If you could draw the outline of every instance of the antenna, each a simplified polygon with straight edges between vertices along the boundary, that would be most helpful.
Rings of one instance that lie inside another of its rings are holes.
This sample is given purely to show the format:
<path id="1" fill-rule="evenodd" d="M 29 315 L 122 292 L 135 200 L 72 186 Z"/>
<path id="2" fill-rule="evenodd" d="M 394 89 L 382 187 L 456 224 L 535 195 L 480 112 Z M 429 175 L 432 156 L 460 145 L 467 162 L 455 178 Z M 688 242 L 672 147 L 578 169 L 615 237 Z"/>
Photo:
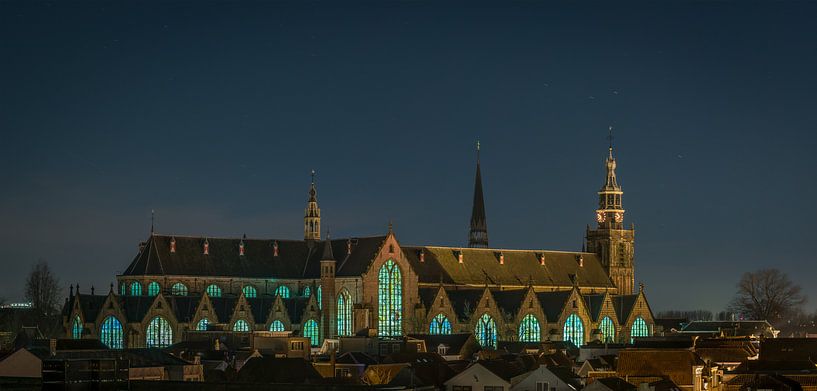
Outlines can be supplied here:
<path id="1" fill-rule="evenodd" d="M 315 178 L 316 172 L 313 168 L 311 171 L 311 183 L 314 184 L 315 182 Z"/>

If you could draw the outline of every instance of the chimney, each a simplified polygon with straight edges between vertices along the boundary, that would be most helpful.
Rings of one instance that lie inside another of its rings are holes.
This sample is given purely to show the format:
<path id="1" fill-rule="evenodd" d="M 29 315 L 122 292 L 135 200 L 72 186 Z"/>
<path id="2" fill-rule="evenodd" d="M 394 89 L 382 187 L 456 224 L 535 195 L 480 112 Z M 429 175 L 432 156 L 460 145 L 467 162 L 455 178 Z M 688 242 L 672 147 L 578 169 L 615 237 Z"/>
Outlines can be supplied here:
<path id="1" fill-rule="evenodd" d="M 273 242 L 273 255 L 274 257 L 278 257 L 279 255 L 279 246 L 277 240 Z"/>
<path id="2" fill-rule="evenodd" d="M 176 242 L 175 237 L 172 237 L 170 243 L 170 252 L 171 254 L 176 253 Z"/>
<path id="3" fill-rule="evenodd" d="M 425 259 L 425 254 L 423 249 L 421 249 L 419 253 L 419 261 L 420 263 L 424 263 Z"/>
<path id="4" fill-rule="evenodd" d="M 239 254 L 240 256 L 244 256 L 245 254 L 245 246 L 244 239 L 246 239 L 246 235 L 243 235 L 242 239 L 239 244 Z"/>
<path id="5" fill-rule="evenodd" d="M 499 255 L 499 261 L 500 265 L 504 265 L 504 253 L 500 252 Z"/>

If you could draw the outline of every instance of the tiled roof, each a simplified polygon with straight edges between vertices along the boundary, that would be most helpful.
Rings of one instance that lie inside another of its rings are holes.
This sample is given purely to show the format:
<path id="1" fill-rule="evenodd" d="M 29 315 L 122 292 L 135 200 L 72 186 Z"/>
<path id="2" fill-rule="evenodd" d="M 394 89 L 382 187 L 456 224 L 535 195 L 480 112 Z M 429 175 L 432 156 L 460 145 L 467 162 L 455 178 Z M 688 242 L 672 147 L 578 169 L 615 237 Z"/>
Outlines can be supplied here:
<path id="1" fill-rule="evenodd" d="M 591 294 L 587 295 L 583 295 L 588 311 L 591 317 L 592 321 L 597 322 L 604 304 L 605 294 Z"/>
<path id="2" fill-rule="evenodd" d="M 437 347 L 441 344 L 448 346 L 448 350 L 446 355 L 459 355 L 469 341 L 473 342 L 474 351 L 467 352 L 467 356 L 479 350 L 479 347 L 473 337 L 473 333 L 455 333 L 453 334 L 442 335 L 420 334 L 408 334 L 408 337 L 417 339 L 424 340 L 428 351 L 436 351 Z"/>
<path id="3" fill-rule="evenodd" d="M 613 391 L 632 391 L 638 388 L 634 385 L 619 377 L 609 377 L 607 378 L 601 378 L 594 380 L 603 384 L 608 388 Z"/>
<path id="4" fill-rule="evenodd" d="M 86 322 L 94 322 L 106 300 L 108 296 L 104 295 L 100 295 L 78 294 L 80 306 L 83 313 L 83 316 Z"/>
<path id="5" fill-rule="evenodd" d="M 616 295 L 612 297 L 613 305 L 617 316 L 620 323 L 624 324 L 627 320 L 634 307 L 636 302 L 638 298 L 638 294 L 634 294 L 630 295 Z"/>
<path id="6" fill-rule="evenodd" d="M 253 317 L 256 323 L 266 323 L 270 310 L 272 306 L 275 301 L 275 297 L 263 296 L 265 297 L 249 298 L 247 300 L 248 304 L 249 303 Z"/>
<path id="7" fill-rule="evenodd" d="M 482 296 L 484 291 L 481 289 L 468 289 L 466 290 L 456 290 L 446 291 L 452 306 L 457 315 L 460 320 L 468 319 L 474 312 L 477 308 L 479 301 Z"/>
<path id="8" fill-rule="evenodd" d="M 626 349 L 619 352 L 617 367 L 617 375 L 624 377 L 668 377 L 678 385 L 693 385 L 693 366 L 704 365 L 703 361 L 692 351 L 684 349 Z"/>
<path id="9" fill-rule="evenodd" d="M 195 314 L 198 305 L 200 301 L 200 297 L 192 296 L 164 296 L 165 298 L 173 309 L 176 319 L 180 322 L 190 322 Z"/>
<path id="10" fill-rule="evenodd" d="M 536 293 L 537 298 L 542 306 L 544 312 L 547 318 L 547 322 L 555 322 L 559 317 L 563 310 L 568 299 L 571 295 L 572 291 L 567 290 L 565 291 L 543 292 Z"/>
<path id="11" fill-rule="evenodd" d="M 518 312 L 521 306 L 527 292 L 527 289 L 517 289 L 515 290 L 506 290 L 502 291 L 498 290 L 492 290 L 491 292 L 498 307 L 506 312 L 515 316 Z"/>

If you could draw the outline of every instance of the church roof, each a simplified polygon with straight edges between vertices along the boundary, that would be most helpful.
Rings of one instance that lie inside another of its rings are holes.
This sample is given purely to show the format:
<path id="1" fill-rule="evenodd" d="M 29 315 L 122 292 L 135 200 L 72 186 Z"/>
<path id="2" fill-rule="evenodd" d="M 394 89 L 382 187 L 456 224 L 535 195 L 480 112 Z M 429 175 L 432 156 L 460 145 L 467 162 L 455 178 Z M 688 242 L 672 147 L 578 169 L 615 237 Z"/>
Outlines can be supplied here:
<path id="1" fill-rule="evenodd" d="M 612 297 L 612 300 L 618 319 L 622 324 L 626 322 L 630 315 L 638 298 L 638 294 L 634 294 L 630 295 L 617 295 Z"/>
<path id="2" fill-rule="evenodd" d="M 468 289 L 466 290 L 454 290 L 446 291 L 452 306 L 457 315 L 460 320 L 468 319 L 477 308 L 479 301 L 483 294 L 483 289 Z"/>
<path id="3" fill-rule="evenodd" d="M 82 311 L 84 320 L 87 322 L 94 322 L 98 315 L 108 296 L 98 295 L 78 294 L 75 296 L 79 296 L 80 307 Z"/>
<path id="4" fill-rule="evenodd" d="M 156 297 L 140 296 L 119 296 L 121 301 L 121 305 L 123 312 L 124 312 L 128 322 L 141 322 L 144 318 L 153 302 Z"/>
<path id="5" fill-rule="evenodd" d="M 554 322 L 558 320 L 559 316 L 562 312 L 568 299 L 571 295 L 573 291 L 555 291 L 553 292 L 540 292 L 536 293 L 537 299 L 539 300 L 548 322 Z"/>
<path id="6" fill-rule="evenodd" d="M 321 242 L 298 240 L 253 239 L 193 237 L 152 234 L 123 274 L 128 275 L 170 275 L 260 278 L 320 278 L 320 262 L 324 246 Z M 358 276 L 367 270 L 370 264 L 386 237 L 382 236 L 353 238 L 348 239 L 351 249 L 351 254 L 347 254 L 347 239 L 331 240 L 332 253 L 343 255 L 336 258 L 338 262 L 336 274 L 340 276 Z M 239 255 L 239 246 L 243 239 L 244 255 Z M 208 254 L 203 254 L 204 242 L 208 244 Z M 171 243 L 175 239 L 175 252 L 171 252 Z M 275 256 L 274 246 L 278 245 L 278 256 Z"/>
<path id="7" fill-rule="evenodd" d="M 295 296 L 297 297 L 283 298 L 282 299 L 291 323 L 296 324 L 301 323 L 304 312 L 309 301 L 309 297 Z"/>
<path id="8" fill-rule="evenodd" d="M 583 287 L 610 288 L 614 286 L 605 272 L 596 254 L 587 253 L 538 250 L 517 250 L 443 247 L 429 246 L 402 246 L 403 250 L 412 267 L 417 272 L 420 283 L 435 283 L 458 284 L 479 286 L 494 285 L 527 286 L 531 284 L 535 286 L 550 286 L 573 287 L 572 275 L 576 277 L 578 284 Z M 543 253 L 545 258 L 545 265 L 541 265 L 539 257 Z M 458 255 L 461 251 L 463 255 L 463 262 L 459 263 Z M 504 264 L 499 263 L 500 254 L 504 255 Z M 420 262 L 420 251 L 424 252 L 424 261 Z M 582 258 L 582 266 L 577 260 L 578 256 Z"/>
<path id="9" fill-rule="evenodd" d="M 604 303 L 605 294 L 589 294 L 587 295 L 583 295 L 587 308 L 593 322 L 595 322 L 599 320 L 600 313 Z"/>
<path id="10" fill-rule="evenodd" d="M 492 290 L 491 292 L 498 307 L 506 311 L 514 316 L 518 313 L 527 292 L 527 289 L 517 289 L 513 290 L 507 290 L 503 291 L 497 290 Z"/>
<path id="11" fill-rule="evenodd" d="M 247 298 L 247 302 L 249 303 L 253 317 L 256 323 L 266 323 L 271 308 L 275 301 L 275 298 L 270 296 L 262 296 L 264 297 L 251 298 Z"/>
<path id="12" fill-rule="evenodd" d="M 213 310 L 218 318 L 218 322 L 223 323 L 227 323 L 232 319 L 232 315 L 238 298 L 236 297 L 211 297 L 210 299 L 213 309 Z"/>
<path id="13" fill-rule="evenodd" d="M 433 303 L 436 296 L 439 291 L 439 287 L 423 287 L 418 289 L 418 293 L 422 304 L 424 305 L 427 310 L 429 310 L 433 307 Z"/>
<path id="14" fill-rule="evenodd" d="M 163 296 L 169 303 L 174 312 L 176 319 L 181 322 L 190 322 L 194 316 L 198 305 L 201 298 L 193 296 Z"/>

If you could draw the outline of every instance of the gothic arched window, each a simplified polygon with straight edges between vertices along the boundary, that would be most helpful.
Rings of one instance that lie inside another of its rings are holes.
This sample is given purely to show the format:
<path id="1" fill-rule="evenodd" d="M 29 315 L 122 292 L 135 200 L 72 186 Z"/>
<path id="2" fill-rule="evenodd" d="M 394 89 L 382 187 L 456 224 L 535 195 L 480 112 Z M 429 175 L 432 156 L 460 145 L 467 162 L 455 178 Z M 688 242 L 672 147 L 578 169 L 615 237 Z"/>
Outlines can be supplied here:
<path id="1" fill-rule="evenodd" d="M 491 348 L 496 349 L 497 343 L 497 330 L 495 320 L 485 312 L 477 321 L 475 329 L 475 333 L 478 341 L 483 348 Z"/>
<path id="2" fill-rule="evenodd" d="M 130 295 L 133 296 L 141 296 L 142 294 L 142 287 L 140 283 L 135 281 L 130 284 Z"/>
<path id="3" fill-rule="evenodd" d="M 574 313 L 569 316 L 566 321 L 564 326 L 563 339 L 565 341 L 569 341 L 578 347 L 582 346 L 584 342 L 584 327 L 583 322 L 578 315 Z"/>
<path id="4" fill-rule="evenodd" d="M 257 296 L 257 292 L 256 288 L 250 285 L 248 285 L 243 287 L 242 292 L 246 298 L 256 298 Z"/>
<path id="5" fill-rule="evenodd" d="M 380 268 L 378 276 L 378 334 L 382 336 L 402 336 L 402 278 L 400 269 L 394 261 L 390 259 Z"/>
<path id="6" fill-rule="evenodd" d="M 319 285 L 317 288 L 317 292 L 316 296 L 317 302 L 319 309 L 322 309 L 322 287 Z"/>
<path id="7" fill-rule="evenodd" d="M 147 291 L 147 295 L 152 297 L 158 295 L 161 288 L 159 284 L 157 282 L 153 281 L 148 284 Z"/>
<path id="8" fill-rule="evenodd" d="M 74 319 L 72 323 L 72 339 L 81 339 L 82 337 L 83 324 L 78 314 Z"/>
<path id="9" fill-rule="evenodd" d="M 311 289 L 308 285 L 303 288 L 302 296 L 307 297 L 309 297 L 311 293 Z"/>
<path id="10" fill-rule="evenodd" d="M 209 324 L 210 323 L 208 318 L 203 318 L 197 323 L 196 330 L 199 331 L 207 331 Z"/>
<path id="11" fill-rule="evenodd" d="M 522 320 L 519 327 L 518 333 L 519 341 L 524 342 L 539 342 L 541 334 L 540 333 L 540 324 L 537 318 L 531 314 L 527 314 Z"/>
<path id="12" fill-rule="evenodd" d="M 233 331 L 240 332 L 249 332 L 250 330 L 249 324 L 244 320 L 243 319 L 239 319 L 234 323 L 233 327 Z"/>
<path id="13" fill-rule="evenodd" d="M 127 293 L 127 287 L 125 283 L 120 283 L 120 294 L 121 296 L 125 296 Z"/>
<path id="14" fill-rule="evenodd" d="M 290 290 L 287 286 L 283 285 L 281 285 L 275 290 L 274 295 L 279 296 L 281 296 L 281 298 L 290 298 Z"/>
<path id="15" fill-rule="evenodd" d="M 633 343 L 635 337 L 649 337 L 649 330 L 648 326 L 643 318 L 639 316 L 635 319 L 631 328 L 630 337 L 630 343 Z"/>
<path id="16" fill-rule="evenodd" d="M 429 327 L 429 334 L 436 335 L 446 335 L 452 333 L 452 327 L 450 322 L 448 318 L 443 314 L 439 312 L 432 320 Z"/>
<path id="17" fill-rule="evenodd" d="M 209 297 L 221 297 L 222 295 L 222 290 L 218 285 L 212 284 L 208 286 L 207 285 L 206 291 Z"/>
<path id="18" fill-rule="evenodd" d="M 340 336 L 348 336 L 352 334 L 352 307 L 351 298 L 349 294 L 346 290 L 342 290 L 338 296 L 337 307 L 337 334 Z"/>
<path id="19" fill-rule="evenodd" d="M 604 317 L 600 323 L 599 327 L 602 333 L 603 338 L 603 342 L 610 343 L 615 341 L 615 327 L 613 322 L 610 317 Z"/>
<path id="20" fill-rule="evenodd" d="M 176 283 L 172 285 L 171 290 L 171 294 L 177 296 L 187 296 L 188 292 L 188 290 L 187 286 L 181 283 Z"/>
<path id="21" fill-rule="evenodd" d="M 269 331 L 284 331 L 285 329 L 284 324 L 279 320 L 274 320 L 270 325 Z"/>
<path id="22" fill-rule="evenodd" d="M 102 323 L 100 329 L 100 341 L 111 349 L 122 349 L 124 344 L 123 341 L 123 330 L 121 322 L 115 316 L 108 316 Z"/>
<path id="23" fill-rule="evenodd" d="M 304 324 L 303 331 L 303 337 L 309 338 L 311 346 L 318 346 L 319 341 L 318 328 L 318 324 L 314 319 L 310 319 Z"/>
<path id="24" fill-rule="evenodd" d="M 149 324 L 146 331 L 146 347 L 151 348 L 163 348 L 172 344 L 173 338 L 173 331 L 168 321 L 164 317 L 158 316 L 152 319 Z"/>

